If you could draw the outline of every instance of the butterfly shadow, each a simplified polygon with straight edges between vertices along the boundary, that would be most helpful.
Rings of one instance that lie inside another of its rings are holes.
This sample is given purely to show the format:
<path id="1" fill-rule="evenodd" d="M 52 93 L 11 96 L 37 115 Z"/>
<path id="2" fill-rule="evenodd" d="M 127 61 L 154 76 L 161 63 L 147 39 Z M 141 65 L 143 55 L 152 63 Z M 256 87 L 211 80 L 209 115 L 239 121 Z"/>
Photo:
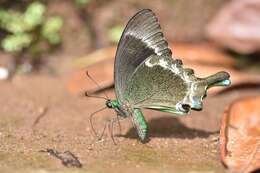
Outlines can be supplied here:
<path id="1" fill-rule="evenodd" d="M 210 132 L 202 130 L 187 127 L 187 126 L 174 117 L 160 117 L 162 118 L 157 118 L 153 119 L 148 122 L 149 132 L 149 136 L 150 138 L 154 137 L 165 138 L 174 138 L 189 139 L 198 138 L 196 137 L 202 138 L 206 138 L 213 134 L 216 134 L 216 132 Z M 128 138 L 137 138 L 137 136 L 136 129 L 132 127 L 126 134 L 121 136 Z"/>

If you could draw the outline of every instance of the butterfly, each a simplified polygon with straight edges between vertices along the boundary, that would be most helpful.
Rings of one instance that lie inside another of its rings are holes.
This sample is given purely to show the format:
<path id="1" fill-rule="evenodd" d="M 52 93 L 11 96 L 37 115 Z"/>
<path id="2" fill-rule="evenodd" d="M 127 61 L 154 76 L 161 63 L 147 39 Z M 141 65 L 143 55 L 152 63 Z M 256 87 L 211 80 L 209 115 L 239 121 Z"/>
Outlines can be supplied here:
<path id="1" fill-rule="evenodd" d="M 135 14 L 129 21 L 123 32 L 118 45 L 115 58 L 114 69 L 114 78 L 116 99 L 112 100 L 108 99 L 105 106 L 114 110 L 120 118 L 130 118 L 134 126 L 141 141 L 145 141 L 148 137 L 148 126 L 141 109 L 149 109 L 171 113 L 175 115 L 183 115 L 188 114 L 191 110 L 203 110 L 202 100 L 206 97 L 208 89 L 214 86 L 226 86 L 230 85 L 230 75 L 226 72 L 219 72 L 204 78 L 199 78 L 194 75 L 194 70 L 187 68 L 183 68 L 182 61 L 173 57 L 172 53 L 164 36 L 157 18 L 151 9 L 144 9 Z"/>

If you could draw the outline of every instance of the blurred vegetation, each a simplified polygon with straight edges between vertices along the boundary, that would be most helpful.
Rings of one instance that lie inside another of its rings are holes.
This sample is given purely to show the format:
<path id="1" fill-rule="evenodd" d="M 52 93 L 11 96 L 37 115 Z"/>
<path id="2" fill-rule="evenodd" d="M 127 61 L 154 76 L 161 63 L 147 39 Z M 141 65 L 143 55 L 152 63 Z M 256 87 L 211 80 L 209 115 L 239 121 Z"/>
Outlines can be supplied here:
<path id="1" fill-rule="evenodd" d="M 249 70 L 257 72 L 260 72 L 260 64 L 259 53 L 249 54 L 240 54 L 232 51 L 228 51 L 228 53 L 232 55 L 236 59 L 237 63 L 236 64 L 236 68 L 240 70 Z"/>
<path id="2" fill-rule="evenodd" d="M 82 8 L 89 3 L 90 3 L 91 0 L 74 0 L 75 3 L 77 7 Z"/>
<path id="3" fill-rule="evenodd" d="M 48 59 L 43 58 L 61 45 L 62 39 L 60 32 L 63 25 L 63 19 L 59 16 L 50 15 L 54 12 L 64 16 L 64 20 L 68 20 L 66 28 L 63 31 L 63 37 L 64 43 L 62 52 L 76 52 L 80 54 L 100 48 L 110 46 L 111 44 L 117 44 L 123 31 L 125 25 L 130 16 L 135 12 L 143 8 L 151 8 L 157 13 L 164 32 L 166 37 L 169 42 L 176 41 L 192 42 L 205 41 L 204 30 L 206 25 L 225 2 L 224 0 L 217 0 L 213 2 L 206 0 L 200 0 L 196 1 L 188 0 L 180 0 L 158 1 L 151 3 L 147 0 L 142 1 L 138 1 L 88 0 L 57 1 L 45 0 L 8 0 L 0 0 L 0 47 L 4 51 L 13 55 L 15 60 L 14 64 L 18 64 L 15 70 L 19 70 L 21 64 L 29 62 L 32 66 L 40 64 Z M 230 54 L 238 60 L 237 68 L 242 69 L 254 66 L 259 67 L 259 62 L 249 55 Z M 80 36 L 86 34 L 84 38 Z"/>
<path id="4" fill-rule="evenodd" d="M 45 4 L 36 1 L 28 4 L 26 7 L 24 12 L 18 11 L 18 9 L 0 8 L 0 20 L 1 46 L 4 51 L 16 55 L 16 57 L 20 57 L 25 54 L 28 55 L 25 57 L 34 59 L 36 58 L 40 58 L 42 53 L 46 52 L 60 44 L 61 40 L 60 31 L 63 25 L 63 19 L 59 16 L 53 16 L 47 17 L 45 16 L 46 8 Z"/>
<path id="5" fill-rule="evenodd" d="M 118 43 L 120 39 L 122 33 L 124 29 L 124 26 L 121 25 L 117 25 L 109 29 L 108 33 L 108 37 L 110 41 L 110 42 L 114 43 Z"/>

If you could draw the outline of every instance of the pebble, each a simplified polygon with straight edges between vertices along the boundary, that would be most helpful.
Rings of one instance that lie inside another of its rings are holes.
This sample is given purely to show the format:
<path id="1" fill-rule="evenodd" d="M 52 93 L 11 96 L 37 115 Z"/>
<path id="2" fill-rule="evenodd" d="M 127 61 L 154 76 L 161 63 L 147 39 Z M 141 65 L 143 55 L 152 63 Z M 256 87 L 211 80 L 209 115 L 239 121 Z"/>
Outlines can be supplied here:
<path id="1" fill-rule="evenodd" d="M 10 74 L 8 69 L 4 67 L 0 67 L 0 80 L 4 80 L 8 79 L 8 78 Z"/>

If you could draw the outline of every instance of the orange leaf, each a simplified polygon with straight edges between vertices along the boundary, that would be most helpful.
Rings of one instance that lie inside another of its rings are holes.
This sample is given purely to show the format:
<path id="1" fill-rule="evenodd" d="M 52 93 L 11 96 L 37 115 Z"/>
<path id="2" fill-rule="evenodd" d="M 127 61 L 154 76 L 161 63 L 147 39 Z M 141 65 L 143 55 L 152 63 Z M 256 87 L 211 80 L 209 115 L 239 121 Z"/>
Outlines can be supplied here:
<path id="1" fill-rule="evenodd" d="M 249 172 L 254 171 L 260 169 L 260 96 L 256 96 L 258 97 L 245 98 L 237 101 L 230 105 L 227 109 L 223 116 L 222 120 L 220 136 L 220 142 L 221 158 L 223 163 L 231 170 L 235 172 Z"/>

